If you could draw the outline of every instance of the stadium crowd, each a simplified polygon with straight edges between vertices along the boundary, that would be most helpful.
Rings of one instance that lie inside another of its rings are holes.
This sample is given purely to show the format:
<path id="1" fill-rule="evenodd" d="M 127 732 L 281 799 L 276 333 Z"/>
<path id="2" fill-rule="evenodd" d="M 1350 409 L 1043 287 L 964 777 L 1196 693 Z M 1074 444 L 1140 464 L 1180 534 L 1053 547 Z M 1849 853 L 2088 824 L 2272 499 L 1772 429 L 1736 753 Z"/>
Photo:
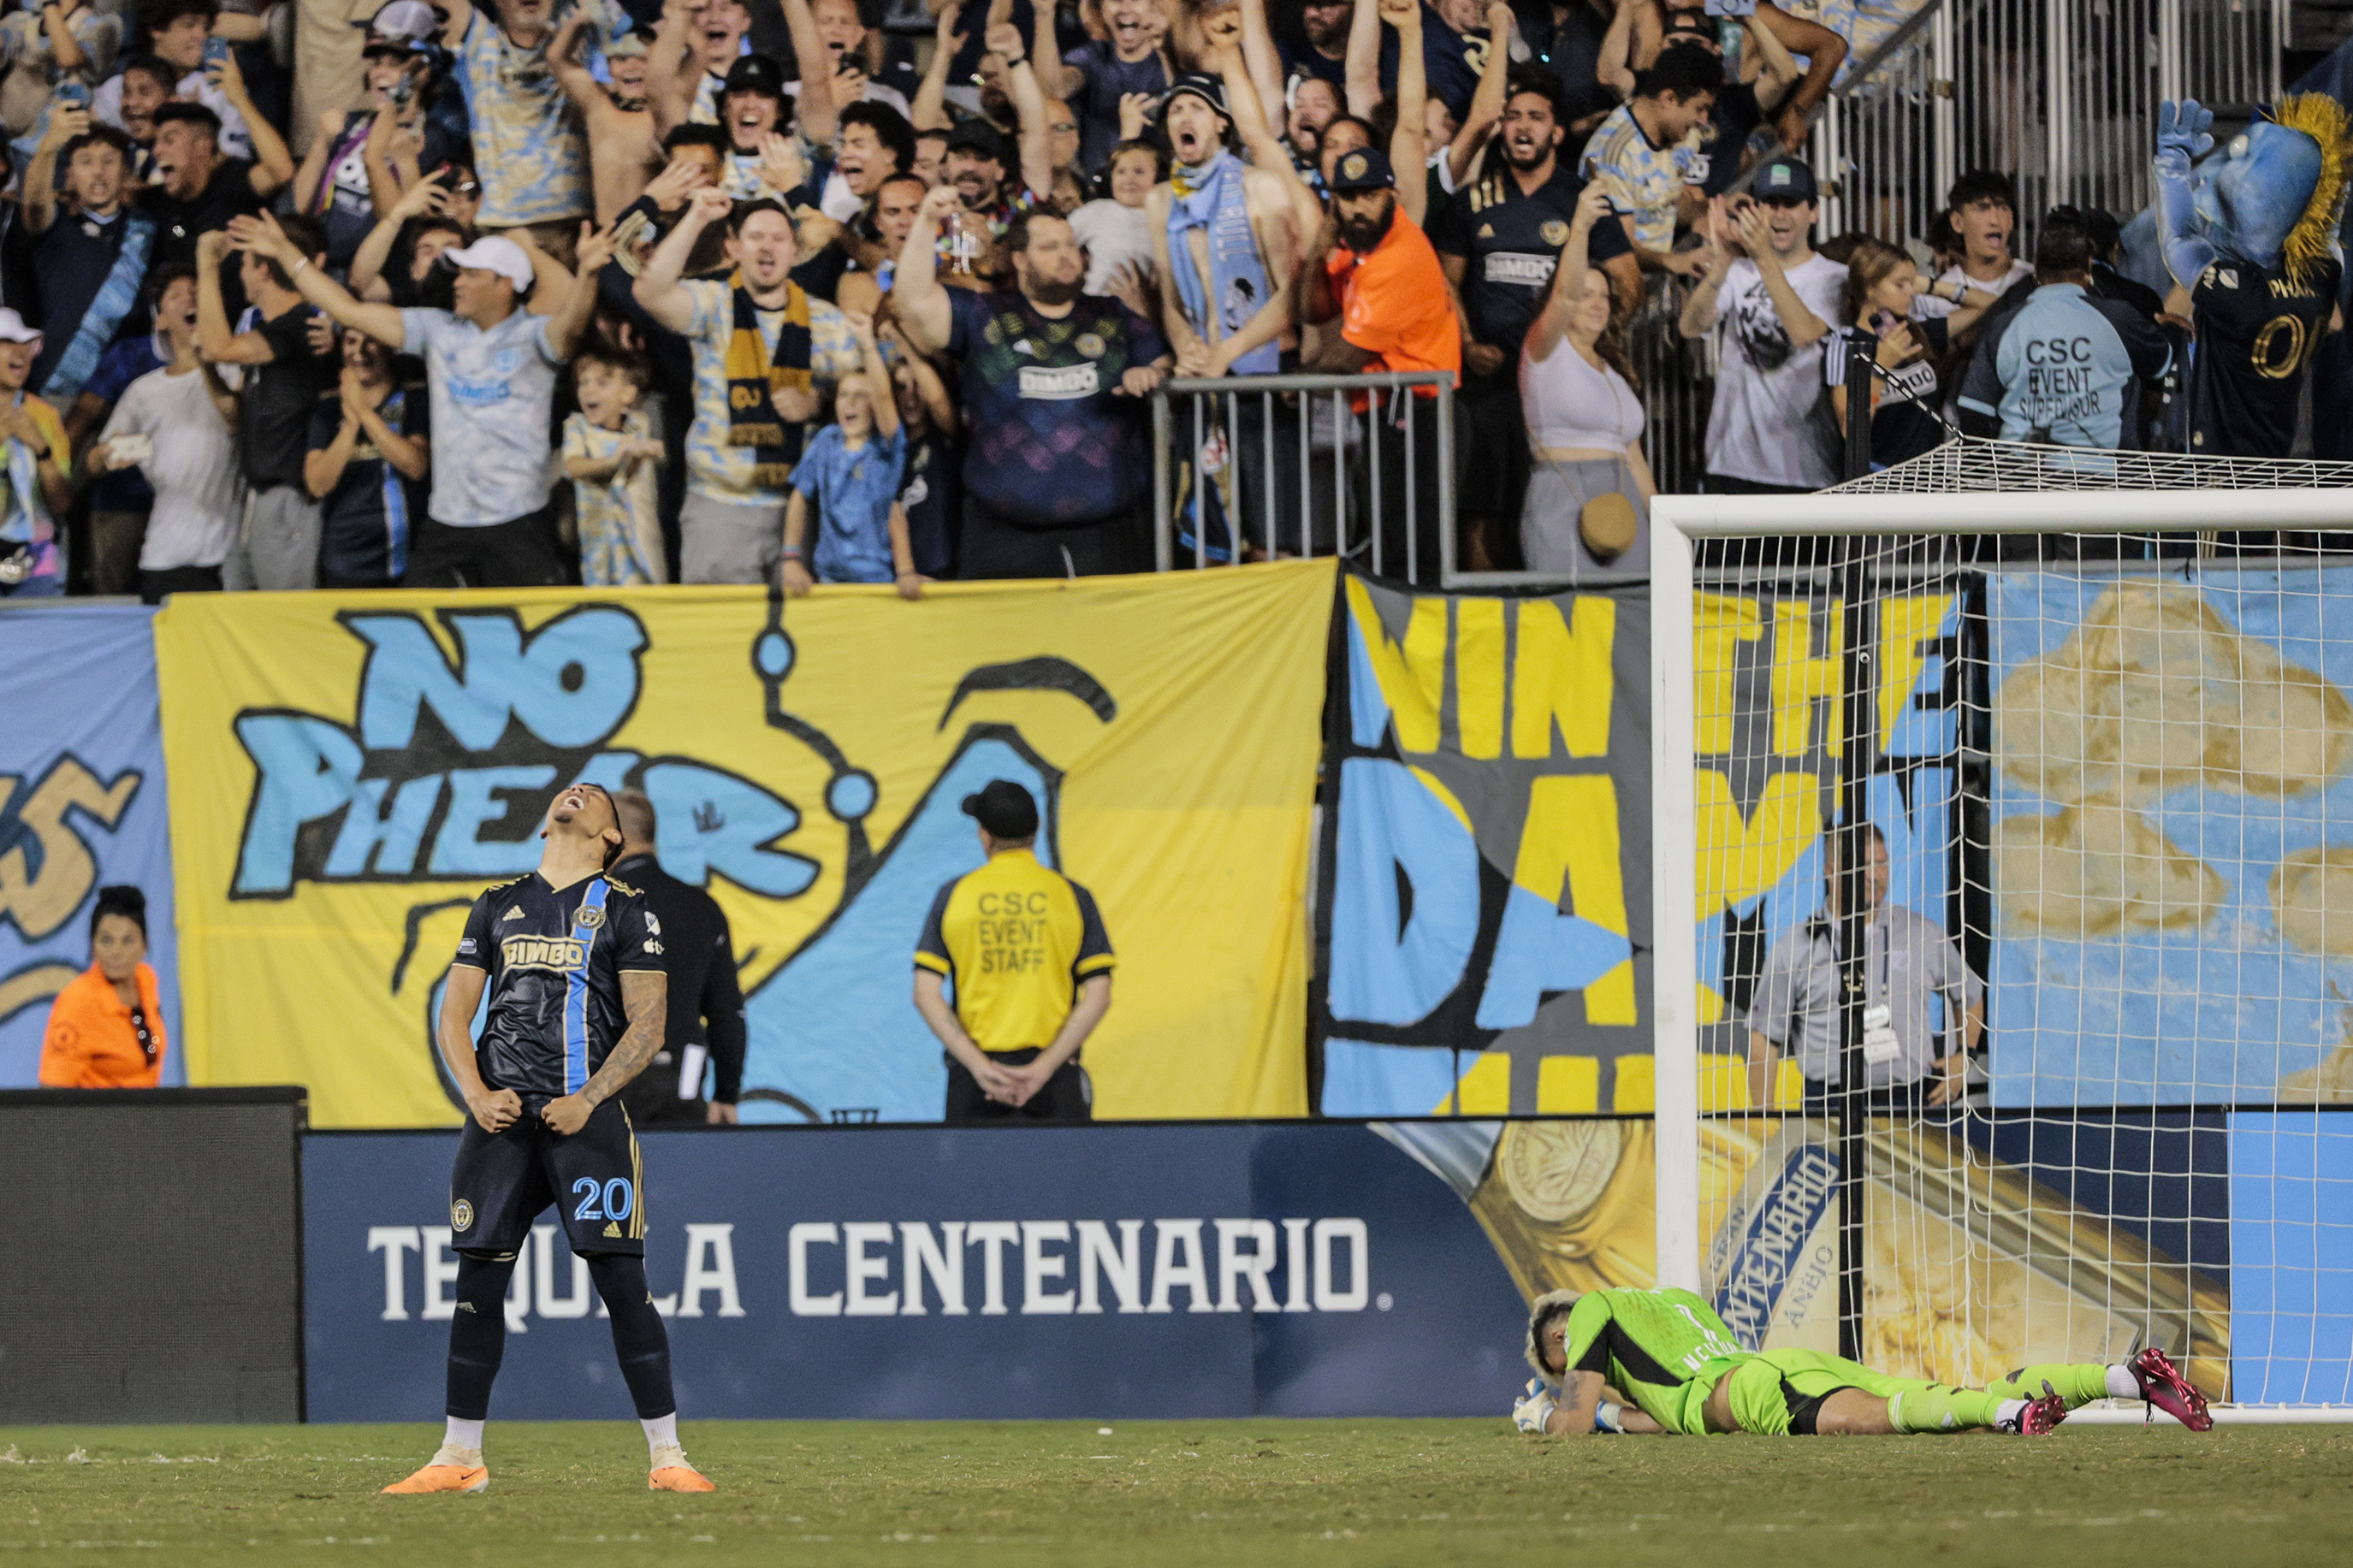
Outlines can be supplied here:
<path id="1" fill-rule="evenodd" d="M 1149 399 L 1163 378 L 1393 370 L 1455 374 L 1461 559 L 1472 567 L 1641 570 L 1652 479 L 1629 319 L 1663 298 L 1683 337 L 1715 341 L 1704 482 L 1720 491 L 1810 490 L 1838 478 L 1850 340 L 1872 343 L 1871 453 L 1893 464 L 1965 429 L 2101 447 L 2168 440 L 2153 385 L 2179 371 L 2191 324 L 2209 337 L 2170 440 L 2189 451 L 2286 456 L 2303 371 L 2334 315 L 2334 275 L 2285 305 L 2302 327 L 2287 349 L 2265 325 L 2279 289 L 2157 292 L 2119 275 L 2116 218 L 2067 208 L 2039 216 L 2033 257 L 2015 255 L 2019 199 L 1998 170 L 1962 176 L 1927 236 L 1820 235 L 1820 179 L 1797 153 L 1849 50 L 1837 33 L 1764 0 L 1738 17 L 1655 0 L 933 0 L 934 37 L 884 32 L 873 0 L 392 0 L 351 32 L 361 87 L 347 104 L 293 125 L 286 6 L 207 0 L 52 0 L 0 19 L 7 198 L 0 206 L 0 380 L 8 487 L 0 521 L 0 596 L 324 586 L 883 583 L 1132 571 L 1151 565 Z M 1421 493 L 1439 481 L 1428 416 L 1412 440 Z M 2054 374 L 2039 347 L 2089 345 Z M 1399 421 L 1403 396 L 1353 416 Z M 1221 531 L 1208 553 L 1251 555 Z"/>

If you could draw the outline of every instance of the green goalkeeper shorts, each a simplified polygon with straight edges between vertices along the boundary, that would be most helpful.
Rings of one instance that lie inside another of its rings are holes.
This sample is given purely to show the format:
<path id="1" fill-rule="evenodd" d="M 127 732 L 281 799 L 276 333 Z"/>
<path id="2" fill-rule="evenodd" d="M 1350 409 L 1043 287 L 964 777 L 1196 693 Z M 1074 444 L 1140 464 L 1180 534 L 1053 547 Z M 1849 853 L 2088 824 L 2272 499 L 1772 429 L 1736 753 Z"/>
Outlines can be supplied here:
<path id="1" fill-rule="evenodd" d="M 1815 1418 L 1824 1399 L 1842 1388 L 1855 1388 L 1883 1396 L 1896 1393 L 1899 1381 L 1835 1355 L 1804 1349 L 1768 1350 L 1747 1358 L 1734 1373 L 1727 1393 L 1733 1419 L 1741 1431 L 1763 1435 L 1815 1435 Z"/>

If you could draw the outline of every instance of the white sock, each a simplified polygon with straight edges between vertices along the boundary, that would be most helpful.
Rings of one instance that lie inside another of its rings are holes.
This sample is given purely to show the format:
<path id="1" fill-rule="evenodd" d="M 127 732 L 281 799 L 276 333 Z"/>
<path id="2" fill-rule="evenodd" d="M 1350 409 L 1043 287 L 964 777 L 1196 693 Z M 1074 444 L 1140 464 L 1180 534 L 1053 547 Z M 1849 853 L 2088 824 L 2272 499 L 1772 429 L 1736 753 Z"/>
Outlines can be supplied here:
<path id="1" fill-rule="evenodd" d="M 462 1455 L 479 1458 L 482 1445 L 485 1422 L 480 1419 L 469 1420 L 448 1416 L 444 1442 L 440 1452 L 436 1457 L 438 1462 L 445 1462 L 443 1455 Z"/>
<path id="2" fill-rule="evenodd" d="M 2013 1431 L 2017 1429 L 2028 1402 L 2021 1400 L 2007 1400 L 2000 1403 L 1997 1409 L 1996 1427 L 2000 1430 Z"/>
<path id="3" fill-rule="evenodd" d="M 659 1457 L 663 1449 L 680 1449 L 677 1429 L 677 1415 L 674 1412 L 659 1417 L 641 1420 L 640 1424 L 649 1443 L 650 1454 Z"/>
<path id="4" fill-rule="evenodd" d="M 2120 1365 L 2109 1365 L 2106 1371 L 2106 1392 L 2113 1398 L 2137 1399 L 2142 1396 L 2141 1384 L 2129 1366 Z"/>

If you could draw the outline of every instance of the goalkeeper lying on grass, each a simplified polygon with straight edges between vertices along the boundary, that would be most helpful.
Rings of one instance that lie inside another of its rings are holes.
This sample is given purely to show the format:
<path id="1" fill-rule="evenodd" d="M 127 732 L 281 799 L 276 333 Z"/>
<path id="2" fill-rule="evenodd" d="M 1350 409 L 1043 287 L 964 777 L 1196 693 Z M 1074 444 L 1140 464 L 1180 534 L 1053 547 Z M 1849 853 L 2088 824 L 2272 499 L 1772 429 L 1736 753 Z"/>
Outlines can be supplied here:
<path id="1" fill-rule="evenodd" d="M 1540 1373 L 1513 1412 L 1523 1432 L 1575 1436 L 1600 1431 L 1649 1434 L 1880 1435 L 1987 1429 L 2028 1436 L 2050 1432 L 2075 1407 L 2103 1397 L 2140 1398 L 2197 1432 L 2212 1427 L 2205 1399 L 2157 1348 L 2145 1349 L 2126 1365 L 2055 1364 L 2026 1367 L 1983 1390 L 1965 1390 L 1924 1380 L 1889 1376 L 1832 1355 L 1802 1350 L 1746 1351 L 1704 1298 L 1681 1289 L 1610 1289 L 1588 1292 L 1557 1291 L 1540 1297 L 1532 1306 L 1526 1357 Z M 1634 1408 L 1609 1396 L 1622 1389 Z"/>

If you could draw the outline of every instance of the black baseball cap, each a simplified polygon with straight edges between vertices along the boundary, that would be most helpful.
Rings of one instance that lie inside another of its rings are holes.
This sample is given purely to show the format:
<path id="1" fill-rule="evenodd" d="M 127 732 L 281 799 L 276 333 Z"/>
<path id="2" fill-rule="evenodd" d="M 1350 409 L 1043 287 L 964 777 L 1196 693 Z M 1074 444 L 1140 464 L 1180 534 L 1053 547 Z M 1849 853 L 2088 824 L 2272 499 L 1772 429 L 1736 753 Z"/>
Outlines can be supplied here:
<path id="1" fill-rule="evenodd" d="M 995 839 L 1016 840 L 1034 837 L 1039 826 L 1039 813 L 1034 800 L 1028 789 L 1011 781 L 998 779 L 990 781 L 983 789 L 964 798 L 961 808 Z"/>
<path id="2" fill-rule="evenodd" d="M 762 54 L 739 56 L 727 71 L 721 91 L 721 97 L 741 91 L 759 92 L 781 100 L 785 96 L 785 79 L 781 68 L 775 60 Z"/>
<path id="3" fill-rule="evenodd" d="M 1219 77 L 1201 72 L 1187 72 L 1178 76 L 1164 96 L 1160 110 L 1164 120 L 1168 108 L 1178 97 L 1189 95 L 1198 98 L 1222 117 L 1230 121 L 1232 116 L 1227 103 L 1223 83 Z"/>
<path id="4" fill-rule="evenodd" d="M 1352 150 L 1341 157 L 1335 167 L 1329 188 L 1336 194 L 1394 186 L 1395 179 L 1390 162 L 1386 154 L 1375 148 Z"/>
<path id="5" fill-rule="evenodd" d="M 972 119 L 961 122 L 948 132 L 945 151 L 966 151 L 994 161 L 1008 168 L 1012 167 L 1013 160 L 1008 156 L 1002 135 L 985 120 Z"/>
<path id="6" fill-rule="evenodd" d="M 1818 200 L 1818 189 L 1812 171 L 1801 159 L 1784 155 L 1770 159 L 1758 167 L 1751 193 L 1759 202 L 1789 201 L 1810 203 Z"/>

